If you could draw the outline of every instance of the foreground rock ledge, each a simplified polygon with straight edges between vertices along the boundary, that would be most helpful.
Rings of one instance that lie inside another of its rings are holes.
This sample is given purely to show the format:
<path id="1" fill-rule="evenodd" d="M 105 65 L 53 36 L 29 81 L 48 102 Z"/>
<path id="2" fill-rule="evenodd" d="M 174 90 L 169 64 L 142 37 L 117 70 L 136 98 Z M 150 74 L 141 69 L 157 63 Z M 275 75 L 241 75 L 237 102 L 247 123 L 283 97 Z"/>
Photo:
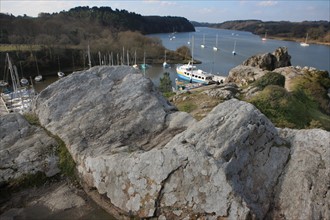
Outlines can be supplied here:
<path id="1" fill-rule="evenodd" d="M 35 126 L 29 124 L 22 115 L 15 113 L 5 115 L 0 117 L 0 184 L 16 179 L 21 178 L 26 175 L 33 174 L 40 172 L 49 177 L 56 175 L 60 171 L 58 167 L 58 158 L 55 153 L 57 145 L 56 140 L 48 136 L 47 134 L 42 128 Z"/>
<path id="2" fill-rule="evenodd" d="M 288 163 L 296 145 L 291 142 L 292 136 L 279 135 L 279 132 L 266 117 L 250 104 L 233 99 L 220 104 L 202 120 L 197 122 L 188 114 L 179 112 L 158 93 L 151 81 L 129 67 L 95 67 L 87 71 L 75 73 L 51 85 L 40 94 L 36 101 L 34 110 L 39 117 L 41 124 L 64 140 L 77 165 L 82 180 L 91 188 L 95 187 L 100 194 L 104 194 L 119 211 L 127 216 L 172 218 L 194 218 L 203 216 L 212 219 L 219 217 L 226 217 L 232 219 L 245 219 L 251 217 L 262 218 L 280 213 L 289 216 L 287 206 L 281 206 L 281 190 L 278 186 L 286 181 L 296 181 L 287 179 Z M 329 155 L 329 142 L 322 142 L 329 137 L 329 132 L 315 130 L 322 137 L 307 139 L 313 143 L 312 148 L 324 147 L 325 155 Z M 321 202 L 329 205 L 329 193 L 327 193 Z M 329 163 L 324 163 L 325 171 L 329 171 Z M 318 176 L 329 182 L 329 176 Z M 297 200 L 292 198 L 291 205 L 293 206 Z M 318 211 L 317 207 L 309 212 Z M 274 205 L 278 208 L 274 214 Z M 291 184 L 285 184 L 289 189 Z"/>

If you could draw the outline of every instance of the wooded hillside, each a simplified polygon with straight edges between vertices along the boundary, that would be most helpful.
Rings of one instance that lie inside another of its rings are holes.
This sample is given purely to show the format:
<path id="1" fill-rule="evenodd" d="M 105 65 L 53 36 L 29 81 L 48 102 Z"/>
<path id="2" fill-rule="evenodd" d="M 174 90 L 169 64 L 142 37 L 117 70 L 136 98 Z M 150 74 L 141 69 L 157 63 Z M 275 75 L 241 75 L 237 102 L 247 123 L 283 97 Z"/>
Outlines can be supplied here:
<path id="1" fill-rule="evenodd" d="M 0 44 L 63 44 L 77 45 L 86 40 L 90 40 L 98 38 L 102 38 L 106 35 L 113 34 L 123 31 L 137 31 L 143 34 L 176 32 L 191 31 L 195 30 L 192 24 L 186 18 L 177 17 L 144 16 L 124 10 L 113 10 L 109 7 L 95 7 L 91 8 L 87 7 L 77 7 L 63 12 L 50 14 L 46 13 L 40 13 L 38 17 L 34 18 L 26 16 L 20 16 L 16 17 L 11 15 L 0 14 Z"/>
<path id="2" fill-rule="evenodd" d="M 195 26 L 205 26 L 224 29 L 247 31 L 251 32 L 257 35 L 264 36 L 267 31 L 267 37 L 274 38 L 279 38 L 287 40 L 300 40 L 305 38 L 308 32 L 309 42 L 322 43 L 330 43 L 330 22 L 326 21 L 308 21 L 300 22 L 278 21 L 272 21 L 264 22 L 260 20 L 235 20 L 233 21 L 228 21 L 221 23 L 216 24 L 192 22 Z"/>
<path id="3" fill-rule="evenodd" d="M 18 66 L 22 66 L 22 72 L 27 73 L 36 74 L 36 62 L 38 62 L 39 70 L 45 74 L 54 74 L 61 69 L 69 72 L 74 70 L 87 68 L 87 48 L 90 44 L 91 58 L 92 65 L 99 65 L 99 58 L 101 54 L 103 62 L 109 62 L 111 58 L 115 64 L 123 64 L 133 63 L 135 54 L 137 55 L 137 63 L 143 61 L 144 54 L 148 63 L 158 62 L 162 62 L 165 49 L 161 44 L 160 39 L 147 37 L 142 34 L 173 32 L 195 31 L 194 27 L 186 18 L 178 17 L 142 16 L 138 14 L 124 10 L 113 10 L 109 7 L 77 7 L 66 11 L 50 14 L 41 12 L 37 18 L 25 16 L 15 16 L 0 13 L 0 80 L 4 67 L 5 53 L 9 52 L 14 64 Z M 168 60 L 183 60 L 189 54 L 183 54 L 168 52 Z"/>

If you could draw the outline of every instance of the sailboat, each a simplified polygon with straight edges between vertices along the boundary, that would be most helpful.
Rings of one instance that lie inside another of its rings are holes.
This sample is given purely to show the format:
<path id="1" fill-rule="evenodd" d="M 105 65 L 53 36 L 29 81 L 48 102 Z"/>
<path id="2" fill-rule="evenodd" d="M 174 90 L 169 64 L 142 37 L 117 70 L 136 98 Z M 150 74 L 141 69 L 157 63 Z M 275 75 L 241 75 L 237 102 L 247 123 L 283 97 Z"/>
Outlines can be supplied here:
<path id="1" fill-rule="evenodd" d="M 169 65 L 166 61 L 166 49 L 165 52 L 165 59 L 163 63 L 163 68 L 168 68 L 169 66 Z"/>
<path id="2" fill-rule="evenodd" d="M 218 49 L 218 33 L 216 36 L 216 44 L 213 48 L 214 51 L 217 51 Z"/>
<path id="3" fill-rule="evenodd" d="M 308 36 L 308 32 L 305 39 L 305 42 L 301 42 L 300 45 L 304 47 L 309 46 L 308 42 L 307 44 Z"/>
<path id="4" fill-rule="evenodd" d="M 201 44 L 201 48 L 205 48 L 205 34 L 203 34 L 203 43 Z"/>
<path id="5" fill-rule="evenodd" d="M 29 81 L 25 78 L 23 74 L 23 71 L 22 66 L 20 61 L 20 65 L 22 76 L 22 77 L 20 81 L 21 85 L 23 86 L 27 86 L 29 83 Z"/>
<path id="6" fill-rule="evenodd" d="M 35 57 L 36 66 L 37 70 L 37 74 L 39 74 L 33 79 L 37 82 L 39 82 L 43 80 L 43 78 L 41 74 L 39 72 L 38 63 L 37 62 L 37 58 Z"/>
<path id="7" fill-rule="evenodd" d="M 144 63 L 142 64 L 141 65 L 141 69 L 145 70 L 150 67 L 149 66 L 149 65 L 145 63 L 145 58 L 146 53 L 144 51 Z"/>
<path id="8" fill-rule="evenodd" d="M 188 81 L 191 83 L 196 83 L 209 84 L 211 81 L 212 83 L 213 75 L 204 71 L 200 69 L 196 69 L 198 68 L 192 64 L 194 63 L 193 57 L 194 37 L 192 37 L 192 61 L 187 64 L 177 66 L 176 70 L 178 78 L 182 79 L 183 80 Z"/>
<path id="9" fill-rule="evenodd" d="M 234 48 L 232 52 L 233 55 L 236 55 L 236 39 L 234 43 Z"/>
<path id="10" fill-rule="evenodd" d="M 135 49 L 134 58 L 134 63 L 133 68 L 138 69 L 138 66 L 136 62 L 136 58 L 137 54 L 136 56 L 136 51 Z"/>
<path id="11" fill-rule="evenodd" d="M 265 35 L 262 39 L 262 41 L 266 41 L 267 39 L 267 32 L 265 32 Z"/>
<path id="12" fill-rule="evenodd" d="M 65 74 L 64 73 L 60 71 L 60 65 L 59 56 L 58 58 L 59 72 L 57 73 L 59 78 L 61 78 L 65 76 Z"/>

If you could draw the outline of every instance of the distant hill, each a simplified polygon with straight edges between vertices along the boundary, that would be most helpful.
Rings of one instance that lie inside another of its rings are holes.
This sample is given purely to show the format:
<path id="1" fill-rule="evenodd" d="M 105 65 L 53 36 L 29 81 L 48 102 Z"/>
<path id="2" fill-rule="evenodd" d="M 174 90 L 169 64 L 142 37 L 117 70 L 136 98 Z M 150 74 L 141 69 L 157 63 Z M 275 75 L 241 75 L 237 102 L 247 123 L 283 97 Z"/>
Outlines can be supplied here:
<path id="1" fill-rule="evenodd" d="M 145 57 L 146 63 L 163 62 L 165 48 L 162 45 L 160 39 L 144 36 L 143 34 L 178 32 L 195 31 L 194 27 L 186 18 L 180 17 L 176 17 L 144 16 L 124 10 L 114 10 L 109 7 L 77 7 L 66 11 L 51 14 L 47 13 L 40 13 L 36 18 L 25 16 L 16 16 L 0 13 L 0 80 L 4 74 L 6 53 L 9 53 L 10 57 L 15 65 L 19 67 L 20 72 L 28 76 L 37 74 L 38 69 L 43 74 L 55 75 L 58 70 L 69 72 L 86 68 L 88 63 L 87 49 L 90 45 L 91 62 L 93 66 L 101 63 L 126 64 L 136 62 L 141 63 Z M 169 62 L 182 62 L 188 55 L 173 51 L 167 53 L 167 58 Z"/>
<path id="2" fill-rule="evenodd" d="M 57 43 L 63 43 L 77 45 L 82 40 L 98 38 L 106 30 L 116 33 L 123 31 L 137 31 L 143 34 L 159 33 L 180 32 L 195 31 L 194 27 L 186 18 L 178 17 L 143 16 L 135 13 L 124 10 L 114 10 L 109 7 L 95 7 L 91 8 L 87 7 L 78 7 L 65 11 L 51 14 L 47 13 L 40 13 L 38 17 L 34 18 L 26 16 L 14 16 L 0 13 L 0 43 L 25 44 L 40 44 L 40 41 L 53 41 Z"/>
<path id="3" fill-rule="evenodd" d="M 326 43 L 330 43 L 330 22 L 326 21 L 306 21 L 300 22 L 278 21 L 274 21 L 264 22 L 260 20 L 235 20 L 231 21 L 227 21 L 222 23 L 217 24 L 192 22 L 196 26 L 204 26 L 216 28 L 246 31 L 252 32 L 254 34 L 262 36 L 267 32 L 267 36 L 271 38 L 279 38 L 289 40 L 300 40 L 306 37 L 307 32 L 308 33 L 310 42 Z"/>

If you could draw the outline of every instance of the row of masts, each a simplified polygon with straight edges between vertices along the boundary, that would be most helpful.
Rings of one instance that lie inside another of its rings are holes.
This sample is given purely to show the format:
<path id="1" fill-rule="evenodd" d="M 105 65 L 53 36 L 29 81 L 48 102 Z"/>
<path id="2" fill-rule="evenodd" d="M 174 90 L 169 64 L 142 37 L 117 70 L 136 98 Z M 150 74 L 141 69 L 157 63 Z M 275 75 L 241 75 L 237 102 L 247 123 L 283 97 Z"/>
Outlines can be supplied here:
<path id="1" fill-rule="evenodd" d="M 99 50 L 98 55 L 98 65 L 110 65 L 108 66 L 120 65 L 137 66 L 137 53 L 135 49 L 134 54 L 134 58 L 133 60 L 131 52 L 130 50 L 126 50 L 126 52 L 124 47 L 123 46 L 123 51 L 121 54 L 119 53 L 114 54 L 113 52 L 109 52 L 106 54 L 102 54 Z M 90 50 L 90 48 L 88 45 L 88 67 L 91 68 L 92 66 Z M 145 65 L 145 58 L 146 54 L 144 51 L 144 55 L 143 62 Z"/>
<path id="2" fill-rule="evenodd" d="M 2 81 L 0 81 L 1 93 L 1 103 L 3 103 L 7 112 L 18 112 L 23 113 L 29 109 L 32 102 L 33 97 L 35 96 L 35 92 L 32 80 L 30 76 L 31 85 L 30 87 L 27 79 L 23 77 L 20 80 L 16 65 L 12 64 L 8 53 L 7 52 L 5 63 L 6 63 L 5 72 L 5 79 Z M 11 85 L 9 88 L 9 76 L 10 78 Z"/>

